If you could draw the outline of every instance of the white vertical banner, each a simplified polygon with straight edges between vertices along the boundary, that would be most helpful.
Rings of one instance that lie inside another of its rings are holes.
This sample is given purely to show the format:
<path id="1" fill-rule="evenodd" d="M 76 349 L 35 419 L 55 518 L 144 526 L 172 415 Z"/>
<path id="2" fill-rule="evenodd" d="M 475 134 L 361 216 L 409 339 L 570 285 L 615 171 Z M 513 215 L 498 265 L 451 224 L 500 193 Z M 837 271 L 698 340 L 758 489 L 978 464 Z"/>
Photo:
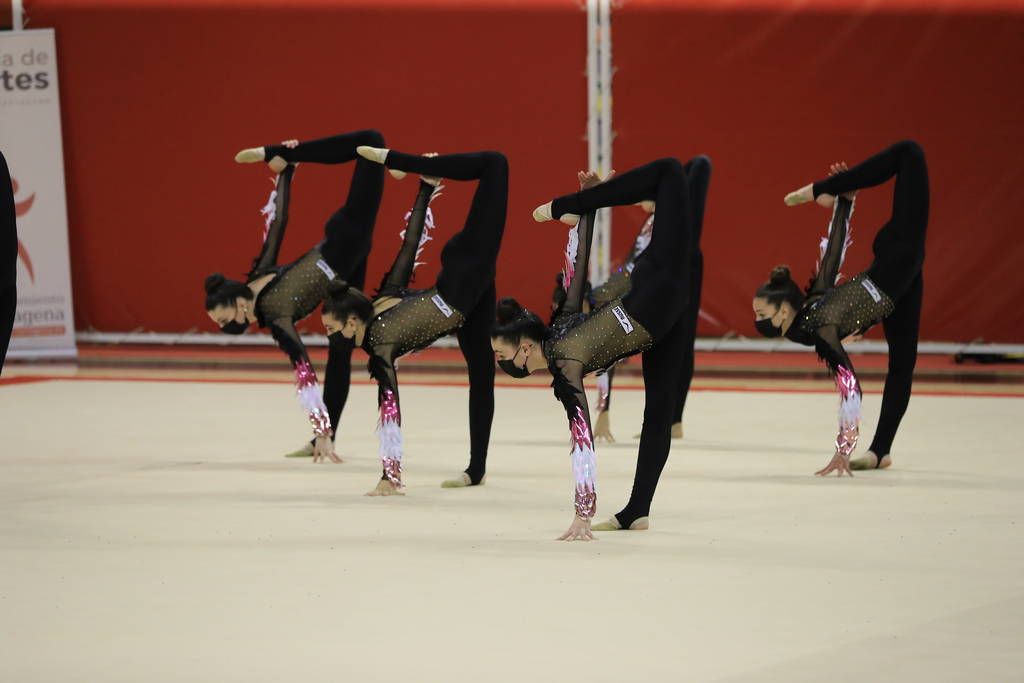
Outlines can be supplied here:
<path id="1" fill-rule="evenodd" d="M 587 35 L 588 127 L 587 131 L 589 168 L 605 176 L 612 168 L 612 92 L 611 23 L 611 0 L 587 0 Z M 609 277 L 611 260 L 612 215 L 610 208 L 597 211 L 590 263 L 590 280 L 595 286 L 604 282 Z"/>
<path id="2" fill-rule="evenodd" d="M 76 355 L 69 257 L 68 235 L 55 37 L 53 29 L 0 32 L 0 146 L 7 160 L 13 180 L 19 243 L 17 311 L 9 357 L 67 357 Z"/>

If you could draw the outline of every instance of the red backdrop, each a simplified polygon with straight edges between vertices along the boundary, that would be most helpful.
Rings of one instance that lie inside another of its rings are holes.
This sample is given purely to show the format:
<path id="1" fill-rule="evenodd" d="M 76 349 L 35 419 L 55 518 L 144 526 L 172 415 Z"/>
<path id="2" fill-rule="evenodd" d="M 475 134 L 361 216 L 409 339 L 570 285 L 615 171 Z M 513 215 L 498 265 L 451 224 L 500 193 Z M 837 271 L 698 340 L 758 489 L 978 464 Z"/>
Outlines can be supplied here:
<path id="1" fill-rule="evenodd" d="M 201 308 L 201 279 L 212 270 L 241 275 L 258 249 L 260 209 L 270 188 L 265 167 L 236 167 L 231 158 L 239 147 L 368 127 L 380 128 L 393 148 L 414 151 L 502 150 L 511 162 L 510 212 L 499 270 L 499 294 L 517 294 L 528 306 L 545 309 L 565 234 L 555 224 L 536 226 L 528 216 L 533 206 L 572 187 L 574 172 L 586 163 L 585 14 L 576 0 L 477 2 L 310 0 L 281 7 L 271 3 L 87 2 L 80 0 L 37 0 L 29 4 L 30 27 L 57 27 L 76 317 L 80 328 L 171 331 L 211 329 Z M 1008 2 L 970 3 L 971 10 L 945 2 L 827 2 L 810 11 L 805 3 L 762 0 L 728 3 L 627 0 L 613 14 L 615 166 L 621 170 L 662 155 L 710 154 L 715 165 L 705 228 L 705 309 L 723 323 L 703 325 L 702 334 L 751 333 L 749 295 L 775 262 L 788 262 L 797 273 L 810 270 L 828 213 L 815 207 L 783 208 L 783 193 L 817 177 L 831 160 L 855 161 L 897 138 L 915 137 L 929 154 L 932 194 L 923 333 L 927 339 L 1024 341 L 1022 246 L 1014 197 L 1020 180 L 1024 97 L 1018 85 L 1024 54 L 1024 13 Z M 323 221 L 344 197 L 349 169 L 306 165 L 295 176 L 292 224 L 282 257 L 295 257 L 320 238 Z M 388 181 L 371 259 L 370 282 L 375 283 L 392 257 L 415 184 Z M 888 188 L 862 193 L 854 220 L 854 244 L 846 272 L 867 266 L 873 231 L 884 221 L 890 200 Z M 472 187 L 454 182 L 436 207 L 439 229 L 419 282 L 432 282 L 440 243 L 460 226 Z M 616 214 L 615 253 L 625 252 L 640 218 L 634 209 Z"/>

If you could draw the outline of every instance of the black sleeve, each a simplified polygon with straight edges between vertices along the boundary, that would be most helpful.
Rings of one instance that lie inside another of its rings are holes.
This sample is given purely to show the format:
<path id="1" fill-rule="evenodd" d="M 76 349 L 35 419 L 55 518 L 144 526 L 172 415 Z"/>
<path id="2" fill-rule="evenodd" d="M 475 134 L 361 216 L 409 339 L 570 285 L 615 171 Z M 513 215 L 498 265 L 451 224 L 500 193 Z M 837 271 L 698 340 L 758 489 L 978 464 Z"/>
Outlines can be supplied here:
<path id="1" fill-rule="evenodd" d="M 261 252 L 254 260 L 252 268 L 249 274 L 250 279 L 264 273 L 277 264 L 277 260 L 287 226 L 290 195 L 290 186 L 295 167 L 289 164 L 277 177 L 271 197 L 263 211 L 268 220 L 266 234 Z"/>
<path id="2" fill-rule="evenodd" d="M 841 196 L 835 201 L 827 239 L 823 237 L 819 264 L 817 273 L 808 292 L 808 297 L 819 295 L 834 287 L 842 265 L 849 242 L 849 232 L 853 209 L 853 201 Z"/>
<path id="3" fill-rule="evenodd" d="M 281 349 L 289 358 L 293 366 L 303 362 L 308 363 L 310 362 L 305 346 L 291 319 L 287 318 L 280 318 L 270 321 L 269 327 L 272 337 Z"/>
<path id="4" fill-rule="evenodd" d="M 390 269 L 383 279 L 379 291 L 379 295 L 394 296 L 409 285 L 416 263 L 416 259 L 421 247 L 429 210 L 429 205 L 438 188 L 421 179 L 418 192 L 409 216 L 402 245 Z"/>
<path id="5" fill-rule="evenodd" d="M 339 333 L 329 338 L 329 352 L 325 373 L 323 397 L 328 413 L 332 430 L 337 435 L 339 422 L 349 394 L 351 377 L 351 358 L 354 348 L 354 340 L 344 338 Z"/>
<path id="6" fill-rule="evenodd" d="M 597 212 L 592 212 L 582 216 L 577 226 L 570 231 L 565 257 L 566 261 L 566 268 L 563 274 L 563 283 L 567 283 L 565 304 L 562 310 L 562 315 L 571 315 L 582 311 L 584 297 L 587 291 L 589 260 L 594 227 Z"/>
<path id="7" fill-rule="evenodd" d="M 815 342 L 815 347 L 819 356 L 829 368 L 830 374 L 834 375 L 840 366 L 853 370 L 852 364 L 840 340 L 837 327 L 832 325 L 817 329 L 817 338 Z"/>

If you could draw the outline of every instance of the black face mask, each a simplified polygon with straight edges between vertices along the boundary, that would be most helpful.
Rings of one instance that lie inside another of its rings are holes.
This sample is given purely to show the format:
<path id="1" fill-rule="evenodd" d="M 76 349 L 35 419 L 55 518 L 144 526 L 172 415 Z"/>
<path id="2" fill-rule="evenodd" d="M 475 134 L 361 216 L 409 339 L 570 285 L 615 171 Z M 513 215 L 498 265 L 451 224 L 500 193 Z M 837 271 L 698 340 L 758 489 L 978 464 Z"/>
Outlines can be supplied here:
<path id="1" fill-rule="evenodd" d="M 235 321 L 228 322 L 220 328 L 223 333 L 234 335 L 240 335 L 246 332 L 249 326 L 247 322 L 244 323 Z"/>
<path id="2" fill-rule="evenodd" d="M 758 332 L 763 336 L 769 338 L 776 338 L 782 336 L 782 331 L 781 327 L 777 327 L 772 324 L 771 319 L 767 318 L 755 321 L 755 326 Z"/>
<path id="3" fill-rule="evenodd" d="M 505 373 L 514 378 L 524 378 L 532 374 L 525 364 L 523 367 L 517 367 L 514 363 L 514 361 L 521 349 L 518 349 L 512 359 L 502 360 L 498 361 L 498 365 Z"/>

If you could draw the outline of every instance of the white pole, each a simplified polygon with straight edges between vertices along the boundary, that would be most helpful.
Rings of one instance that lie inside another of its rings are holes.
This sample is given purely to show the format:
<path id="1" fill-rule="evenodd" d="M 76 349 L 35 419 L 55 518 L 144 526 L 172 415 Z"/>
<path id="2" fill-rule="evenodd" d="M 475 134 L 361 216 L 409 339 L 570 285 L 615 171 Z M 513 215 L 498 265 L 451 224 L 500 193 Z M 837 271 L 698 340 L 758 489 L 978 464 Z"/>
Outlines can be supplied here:
<path id="1" fill-rule="evenodd" d="M 12 26 L 13 30 L 18 31 L 23 30 L 24 24 L 23 0 L 12 0 Z"/>
<path id="2" fill-rule="evenodd" d="M 589 168 L 605 175 L 611 168 L 611 83 L 610 0 L 588 0 L 587 63 L 588 87 L 588 127 L 587 131 Z M 603 209 L 597 213 L 590 264 L 590 280 L 596 285 L 602 283 L 608 278 L 611 260 L 611 210 Z"/>

